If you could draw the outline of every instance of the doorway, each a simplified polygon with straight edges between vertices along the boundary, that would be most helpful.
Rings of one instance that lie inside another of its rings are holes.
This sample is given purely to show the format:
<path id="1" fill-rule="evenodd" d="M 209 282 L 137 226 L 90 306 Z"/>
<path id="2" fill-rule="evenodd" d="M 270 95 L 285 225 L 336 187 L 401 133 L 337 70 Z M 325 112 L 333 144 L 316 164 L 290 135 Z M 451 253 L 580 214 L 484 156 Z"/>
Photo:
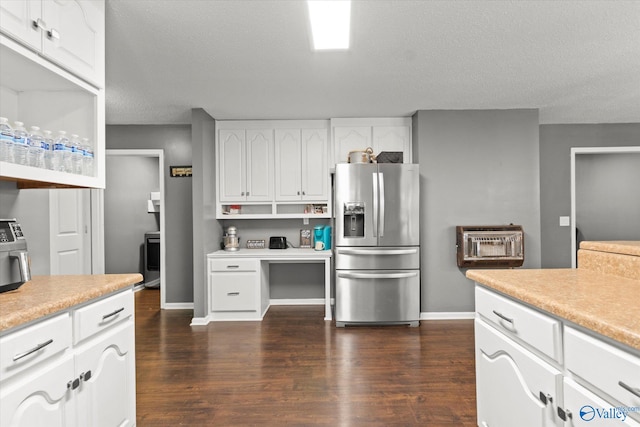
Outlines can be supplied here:
<path id="1" fill-rule="evenodd" d="M 580 240 L 640 240 L 640 190 L 637 184 L 640 180 L 640 147 L 573 147 L 571 151 L 571 227 L 572 249 L 572 267 L 577 268 L 577 252 Z"/>
<path id="2" fill-rule="evenodd" d="M 151 232 L 159 232 L 160 278 L 160 308 L 165 308 L 166 302 L 165 246 L 164 167 L 164 151 L 160 149 L 106 149 L 107 189 L 102 191 L 104 222 L 105 273 L 138 272 L 144 275 L 145 267 L 145 235 Z"/>

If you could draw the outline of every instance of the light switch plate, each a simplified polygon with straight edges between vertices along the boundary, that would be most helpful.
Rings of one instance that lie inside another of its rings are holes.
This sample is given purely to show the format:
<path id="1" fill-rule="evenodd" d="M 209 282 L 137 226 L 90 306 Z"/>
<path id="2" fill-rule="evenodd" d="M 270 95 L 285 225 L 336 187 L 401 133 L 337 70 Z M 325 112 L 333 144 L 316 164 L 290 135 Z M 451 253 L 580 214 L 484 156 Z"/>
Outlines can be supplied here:
<path id="1" fill-rule="evenodd" d="M 559 219 L 559 226 L 566 227 L 570 226 L 570 217 L 568 216 L 560 216 Z"/>

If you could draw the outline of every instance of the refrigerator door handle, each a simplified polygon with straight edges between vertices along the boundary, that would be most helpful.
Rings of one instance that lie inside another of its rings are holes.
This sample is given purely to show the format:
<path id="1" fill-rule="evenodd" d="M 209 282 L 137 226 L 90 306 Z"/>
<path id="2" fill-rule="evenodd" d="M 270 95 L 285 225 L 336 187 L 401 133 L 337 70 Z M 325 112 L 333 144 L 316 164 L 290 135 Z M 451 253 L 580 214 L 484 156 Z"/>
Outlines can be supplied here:
<path id="1" fill-rule="evenodd" d="M 341 278 L 354 279 L 399 279 L 415 277 L 419 274 L 416 270 L 411 272 L 393 273 L 357 273 L 337 272 L 337 277 Z"/>
<path id="2" fill-rule="evenodd" d="M 379 236 L 384 238 L 385 220 L 385 199 L 384 194 L 385 196 L 384 185 L 384 173 L 378 173 L 379 177 L 379 203 L 380 207 L 379 214 Z"/>
<path id="3" fill-rule="evenodd" d="M 372 250 L 366 249 L 344 249 L 338 248 L 337 251 L 338 254 L 357 255 L 365 255 L 369 256 L 382 255 L 403 255 L 415 254 L 419 251 L 417 248 L 409 249 L 391 249 L 387 250 L 373 249 Z"/>
<path id="4" fill-rule="evenodd" d="M 376 237 L 378 236 L 378 216 L 379 203 L 378 180 L 378 176 L 377 178 L 378 173 L 372 173 L 373 195 L 373 236 Z"/>

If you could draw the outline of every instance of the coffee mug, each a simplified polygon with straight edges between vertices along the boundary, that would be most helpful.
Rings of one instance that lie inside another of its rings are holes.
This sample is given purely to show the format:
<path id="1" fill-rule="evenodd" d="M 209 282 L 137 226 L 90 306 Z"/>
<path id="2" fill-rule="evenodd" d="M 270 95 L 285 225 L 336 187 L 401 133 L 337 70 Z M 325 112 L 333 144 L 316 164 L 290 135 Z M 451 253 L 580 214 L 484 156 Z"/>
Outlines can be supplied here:
<path id="1" fill-rule="evenodd" d="M 315 250 L 320 251 L 325 249 L 325 245 L 324 242 L 320 241 L 317 241 L 315 244 Z"/>

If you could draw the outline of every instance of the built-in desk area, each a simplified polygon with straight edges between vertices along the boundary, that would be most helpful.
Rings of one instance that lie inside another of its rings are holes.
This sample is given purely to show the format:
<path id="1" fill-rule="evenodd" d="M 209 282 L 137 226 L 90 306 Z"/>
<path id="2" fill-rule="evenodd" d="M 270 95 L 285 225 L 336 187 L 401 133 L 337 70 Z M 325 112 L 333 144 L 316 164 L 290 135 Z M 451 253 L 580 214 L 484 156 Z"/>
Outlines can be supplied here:
<path id="1" fill-rule="evenodd" d="M 269 280 L 269 264 L 274 263 L 324 263 L 324 284 L 325 320 L 332 320 L 331 303 L 331 262 L 332 250 L 318 251 L 311 249 L 287 248 L 289 249 L 241 249 L 237 251 L 228 251 L 220 250 L 207 255 L 208 289 L 208 304 L 209 312 L 206 321 L 261 320 L 268 309 L 270 303 Z"/>

